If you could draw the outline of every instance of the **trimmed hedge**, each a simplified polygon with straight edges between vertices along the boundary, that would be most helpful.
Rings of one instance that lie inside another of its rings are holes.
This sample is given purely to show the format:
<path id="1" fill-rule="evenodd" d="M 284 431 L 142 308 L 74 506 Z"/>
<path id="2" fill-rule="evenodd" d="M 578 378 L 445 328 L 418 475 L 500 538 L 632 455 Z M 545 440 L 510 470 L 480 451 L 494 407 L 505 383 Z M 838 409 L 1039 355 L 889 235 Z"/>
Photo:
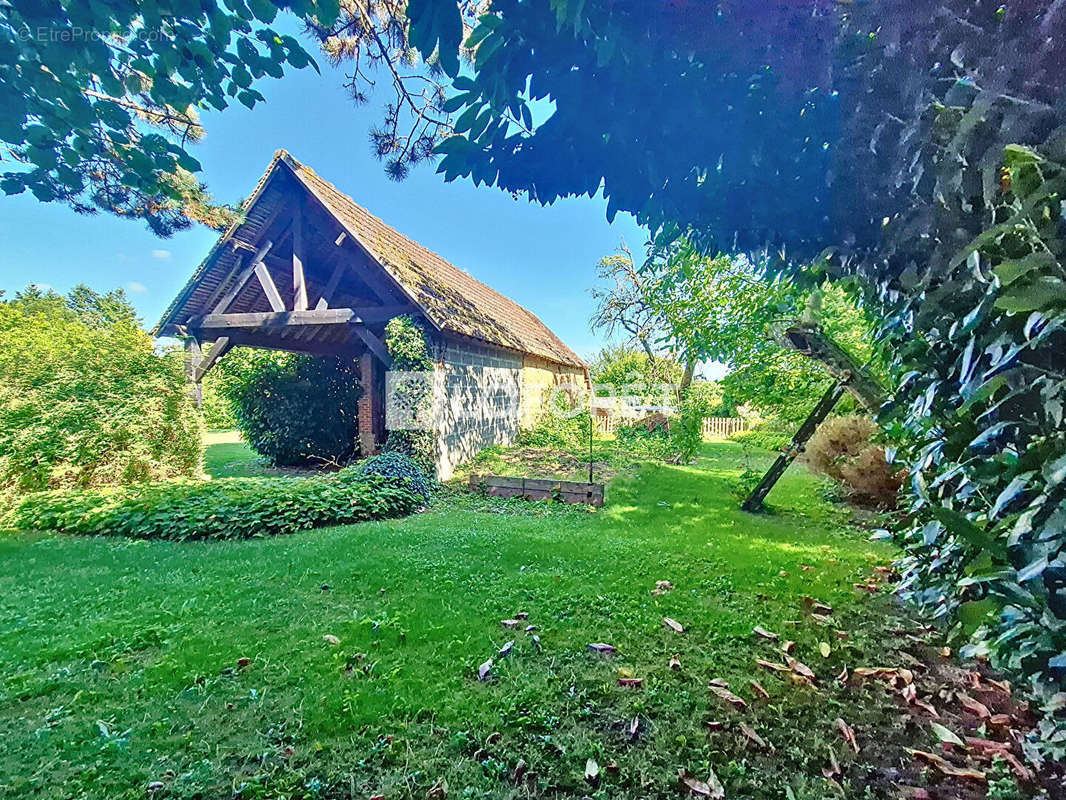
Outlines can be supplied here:
<path id="1" fill-rule="evenodd" d="M 357 475 L 351 468 L 328 476 L 301 478 L 229 478 L 203 482 L 163 483 L 105 491 L 55 491 L 28 495 L 15 506 L 7 522 L 21 530 L 51 530 L 83 535 L 111 535 L 145 539 L 186 540 L 255 538 L 296 532 L 318 527 L 402 516 L 422 506 L 423 500 L 404 479 Z"/>

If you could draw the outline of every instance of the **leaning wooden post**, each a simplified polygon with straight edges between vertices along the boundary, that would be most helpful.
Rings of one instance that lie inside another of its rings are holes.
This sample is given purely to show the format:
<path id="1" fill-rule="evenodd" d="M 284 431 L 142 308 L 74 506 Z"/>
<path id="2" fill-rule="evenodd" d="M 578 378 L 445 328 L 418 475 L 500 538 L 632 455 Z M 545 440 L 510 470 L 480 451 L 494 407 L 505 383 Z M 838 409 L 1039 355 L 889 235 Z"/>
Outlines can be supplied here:
<path id="1" fill-rule="evenodd" d="M 818 426 L 828 415 L 845 391 L 845 384 L 835 383 L 825 394 L 794 436 L 788 447 L 778 458 L 753 491 L 742 504 L 742 510 L 752 513 L 762 510 L 764 499 L 789 466 L 802 451 Z"/>

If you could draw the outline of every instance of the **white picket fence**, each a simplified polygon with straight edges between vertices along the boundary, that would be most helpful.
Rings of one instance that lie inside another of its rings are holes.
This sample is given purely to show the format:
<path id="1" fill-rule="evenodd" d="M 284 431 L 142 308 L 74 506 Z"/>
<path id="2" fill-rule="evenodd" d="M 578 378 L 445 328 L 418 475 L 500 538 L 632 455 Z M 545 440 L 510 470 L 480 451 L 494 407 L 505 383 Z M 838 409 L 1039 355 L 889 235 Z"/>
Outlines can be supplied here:
<path id="1" fill-rule="evenodd" d="M 745 420 L 737 418 L 709 417 L 704 420 L 702 430 L 704 439 L 725 439 L 734 434 L 748 429 L 748 425 Z M 618 427 L 633 423 L 637 418 L 618 415 L 595 415 L 595 419 L 598 433 L 602 435 L 612 435 Z"/>

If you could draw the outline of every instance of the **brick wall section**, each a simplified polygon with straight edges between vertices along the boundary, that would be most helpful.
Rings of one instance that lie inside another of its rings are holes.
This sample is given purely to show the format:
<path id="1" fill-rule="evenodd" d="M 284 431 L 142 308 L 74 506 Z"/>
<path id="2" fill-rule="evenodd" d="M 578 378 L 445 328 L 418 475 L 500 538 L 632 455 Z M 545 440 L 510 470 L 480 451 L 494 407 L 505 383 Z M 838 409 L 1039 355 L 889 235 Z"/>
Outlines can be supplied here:
<path id="1" fill-rule="evenodd" d="M 364 353 L 360 358 L 359 364 L 360 380 L 363 392 L 357 403 L 358 425 L 358 431 L 361 455 L 365 457 L 373 454 L 378 444 L 375 440 L 373 403 L 375 380 L 375 370 L 382 368 L 370 353 Z"/>
<path id="2" fill-rule="evenodd" d="M 435 379 L 435 401 L 438 413 L 438 475 L 443 480 L 450 478 L 456 467 L 488 446 L 513 444 L 519 432 L 523 358 L 514 352 L 484 344 L 450 340 L 446 345 L 443 360 L 437 364 Z"/>

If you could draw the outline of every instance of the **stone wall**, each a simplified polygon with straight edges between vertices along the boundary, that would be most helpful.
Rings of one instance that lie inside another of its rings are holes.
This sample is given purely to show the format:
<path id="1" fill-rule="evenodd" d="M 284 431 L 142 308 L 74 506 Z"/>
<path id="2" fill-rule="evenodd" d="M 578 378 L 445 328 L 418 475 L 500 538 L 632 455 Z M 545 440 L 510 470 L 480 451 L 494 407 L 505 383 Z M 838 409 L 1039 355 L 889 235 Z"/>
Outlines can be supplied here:
<path id="1" fill-rule="evenodd" d="M 522 356 L 511 351 L 479 343 L 451 340 L 445 344 L 443 357 L 436 369 L 434 379 L 434 403 L 436 410 L 438 454 L 438 476 L 443 480 L 450 478 L 456 467 L 488 446 L 513 444 L 518 434 L 521 414 L 523 362 Z"/>

